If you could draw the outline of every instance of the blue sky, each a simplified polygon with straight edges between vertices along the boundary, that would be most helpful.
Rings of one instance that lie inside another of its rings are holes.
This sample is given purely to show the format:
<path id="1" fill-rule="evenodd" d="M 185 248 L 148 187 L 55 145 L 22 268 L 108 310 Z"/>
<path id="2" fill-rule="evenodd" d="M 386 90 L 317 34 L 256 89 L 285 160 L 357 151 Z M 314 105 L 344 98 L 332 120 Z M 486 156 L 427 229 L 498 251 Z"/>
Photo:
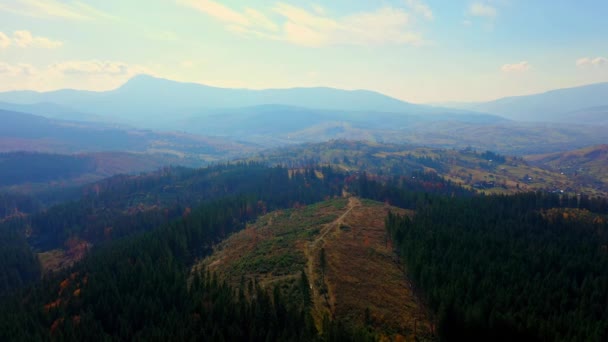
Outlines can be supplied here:
<path id="1" fill-rule="evenodd" d="M 558 88 L 608 81 L 608 0 L 473 0 L 400 0 L 388 1 L 339 0 L 311 2 L 300 1 L 124 0 L 1 0 L 0 5 L 0 91 L 26 89 L 42 91 L 65 88 L 104 90 L 116 88 L 134 75 L 144 73 L 171 79 L 225 87 L 259 88 L 280 88 L 302 86 L 326 86 L 349 89 L 371 89 L 411 102 L 477 101 L 538 92 Z"/>

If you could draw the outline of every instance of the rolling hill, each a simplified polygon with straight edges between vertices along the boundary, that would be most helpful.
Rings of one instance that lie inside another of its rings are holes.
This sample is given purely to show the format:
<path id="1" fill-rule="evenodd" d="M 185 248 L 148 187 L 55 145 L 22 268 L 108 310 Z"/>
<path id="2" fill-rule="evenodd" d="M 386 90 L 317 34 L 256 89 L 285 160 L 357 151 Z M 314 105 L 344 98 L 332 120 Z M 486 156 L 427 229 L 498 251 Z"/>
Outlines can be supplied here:
<path id="1" fill-rule="evenodd" d="M 599 106 L 580 109 L 570 112 L 565 113 L 561 115 L 564 121 L 575 123 L 584 123 L 596 125 L 608 125 L 608 105 L 602 105 L 604 106 Z"/>
<path id="2" fill-rule="evenodd" d="M 414 145 L 378 143 L 358 141 L 336 140 L 323 143 L 314 143 L 291 146 L 262 152 L 251 159 L 282 165 L 297 167 L 317 163 L 328 164 L 350 172 L 365 172 L 388 177 L 408 177 L 420 173 L 432 173 L 470 189 L 489 194 L 493 193 L 510 194 L 528 191 L 544 190 L 551 192 L 581 193 L 606 196 L 608 192 L 608 180 L 603 172 L 607 168 L 597 165 L 606 165 L 605 153 L 606 149 L 590 149 L 587 155 L 593 157 L 586 159 L 590 164 L 577 164 L 577 168 L 582 167 L 596 170 L 593 180 L 583 177 L 580 170 L 577 174 L 573 170 L 565 172 L 541 160 L 550 160 L 554 155 L 521 158 L 501 155 L 488 151 L 476 151 L 472 148 L 450 149 L 423 147 Z"/>
<path id="3" fill-rule="evenodd" d="M 96 121 L 103 122 L 104 118 L 97 115 L 78 112 L 70 108 L 50 103 L 43 103 L 45 102 L 30 104 L 19 104 L 3 102 L 0 102 L 0 109 L 6 111 L 27 113 L 53 119 L 73 121 Z"/>
<path id="4" fill-rule="evenodd" d="M 531 164 L 568 175 L 576 179 L 580 183 L 585 184 L 589 187 L 594 187 L 606 190 L 608 182 L 608 145 L 597 145 L 581 149 L 548 154 L 526 156 L 525 159 Z"/>
<path id="5" fill-rule="evenodd" d="M 209 110 L 205 114 L 171 122 L 167 122 L 167 126 L 177 129 L 205 135 L 215 135 L 244 138 L 255 139 L 261 136 L 280 138 L 286 141 L 292 140 L 299 141 L 316 141 L 325 140 L 327 135 L 320 131 L 325 127 L 341 125 L 346 125 L 355 129 L 369 131 L 406 130 L 425 125 L 448 121 L 474 125 L 487 125 L 504 123 L 508 121 L 497 116 L 473 113 L 443 114 L 438 112 L 414 113 L 398 113 L 373 110 L 364 111 L 360 110 L 329 110 L 279 105 L 262 105 L 258 106 L 227 109 Z M 305 136 L 307 131 L 311 132 L 310 136 Z M 300 140 L 294 138 L 301 135 Z"/>
<path id="6" fill-rule="evenodd" d="M 3 123 L 0 127 L 0 152 L 23 151 L 32 151 L 54 153 L 72 153 L 114 151 L 163 154 L 167 154 L 184 158 L 193 158 L 183 160 L 184 164 L 199 163 L 242 154 L 255 148 L 219 138 L 204 137 L 181 133 L 167 133 L 133 129 L 109 124 L 69 121 L 50 119 L 35 115 L 24 113 L 0 110 L 0 119 Z"/>
<path id="7" fill-rule="evenodd" d="M 117 152 L 97 152 L 66 155 L 31 152 L 12 152 L 8 153 L 0 153 L 0 188 L 24 185 L 31 189 L 32 185 L 44 186 L 63 185 L 76 186 L 119 174 L 131 174 L 155 170 L 168 165 L 187 164 L 188 161 L 172 155 Z"/>

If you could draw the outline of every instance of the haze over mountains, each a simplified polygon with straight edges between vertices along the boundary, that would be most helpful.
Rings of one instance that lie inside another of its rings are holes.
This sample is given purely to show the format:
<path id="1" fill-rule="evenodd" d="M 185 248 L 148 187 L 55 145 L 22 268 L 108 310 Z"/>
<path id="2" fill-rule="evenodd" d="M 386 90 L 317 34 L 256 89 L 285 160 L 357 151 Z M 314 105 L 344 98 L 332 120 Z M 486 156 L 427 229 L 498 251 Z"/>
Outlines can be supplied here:
<path id="1" fill-rule="evenodd" d="M 608 82 L 570 88 L 553 90 L 543 93 L 524 96 L 507 97 L 488 102 L 474 103 L 451 103 L 450 105 L 459 108 L 495 114 L 512 120 L 525 121 L 566 122 L 592 124 L 606 123 L 608 110 Z"/>
<path id="2" fill-rule="evenodd" d="M 37 139 L 51 139 L 48 146 L 59 145 L 66 146 L 65 139 L 78 148 L 63 148 L 70 152 L 114 149 L 140 152 L 164 150 L 173 153 L 197 154 L 200 148 L 184 141 L 167 143 L 166 136 L 143 143 L 135 137 L 155 135 L 136 131 L 142 129 L 186 132 L 190 134 L 220 137 L 236 143 L 245 143 L 255 148 L 272 147 L 295 143 L 324 141 L 334 139 L 368 140 L 382 142 L 411 143 L 431 146 L 460 148 L 468 146 L 517 154 L 546 153 L 605 143 L 603 125 L 608 124 L 608 82 L 526 96 L 506 98 L 485 103 L 467 104 L 453 104 L 457 109 L 409 103 L 371 91 L 324 88 L 302 88 L 257 90 L 220 88 L 191 83 L 182 83 L 140 74 L 114 90 L 102 92 L 66 90 L 48 92 L 18 91 L 0 93 L 0 109 L 4 109 L 5 127 L 14 139 L 33 139 L 32 131 L 21 137 L 17 128 L 9 128 L 20 120 L 33 120 L 32 116 L 19 117 L 16 113 L 21 112 L 48 118 L 53 121 L 39 119 L 33 127 L 64 127 L 59 131 L 40 133 L 46 129 L 39 128 Z M 96 135 L 99 127 L 104 127 L 104 134 L 117 134 L 113 141 L 94 139 L 90 134 L 92 127 Z M 85 130 L 83 134 L 68 133 L 67 126 L 72 130 Z M 100 141 L 109 146 L 96 146 Z M 129 142 L 128 136 L 138 141 Z M 84 140 L 74 141 L 80 135 Z M 25 150 L 38 150 L 25 146 Z"/>
<path id="3" fill-rule="evenodd" d="M 237 108 L 273 104 L 331 110 L 367 110 L 397 112 L 411 111 L 424 109 L 425 106 L 411 104 L 374 92 L 362 90 L 352 91 L 328 88 L 303 88 L 256 90 L 219 88 L 191 83 L 182 83 L 140 74 L 130 80 L 122 86 L 114 90 L 103 92 L 64 90 L 42 93 L 27 91 L 8 92 L 0 94 L 0 101 L 22 104 L 51 103 L 85 113 L 102 115 L 119 121 L 134 122 L 153 119 L 160 120 L 167 117 L 187 117 L 204 114 L 209 110 L 228 108 Z"/>
<path id="4" fill-rule="evenodd" d="M 376 92 L 364 90 L 346 90 L 322 87 L 312 88 L 269 89 L 261 90 L 220 88 L 193 83 L 183 83 L 139 74 L 117 89 L 103 92 L 72 90 L 61 90 L 48 92 L 18 91 L 0 93 L 0 108 L 33 113 L 63 119 L 78 119 L 89 120 L 105 118 L 124 122 L 155 119 L 160 120 L 160 116 L 191 117 L 217 113 L 221 109 L 238 109 L 248 107 L 275 105 L 332 111 L 364 111 L 418 114 L 470 114 L 474 112 L 497 115 L 514 120 L 560 122 L 573 119 L 573 113 L 602 110 L 602 106 L 608 106 L 608 83 L 601 83 L 571 88 L 554 90 L 545 93 L 505 98 L 482 103 L 449 103 L 456 109 L 409 103 Z"/>
<path id="5" fill-rule="evenodd" d="M 190 134 L 178 133 L 157 132 L 130 128 L 113 124 L 104 124 L 97 122 L 81 122 L 52 119 L 27 113 L 9 111 L 0 109 L 0 152 L 21 151 L 33 151 L 59 153 L 72 153 L 114 151 L 125 151 L 139 153 L 147 153 L 166 154 L 183 157 L 185 154 L 203 156 L 209 161 L 216 159 L 220 156 L 225 157 L 232 155 L 237 151 L 241 153 L 249 149 L 245 146 L 224 139 L 195 136 Z"/>

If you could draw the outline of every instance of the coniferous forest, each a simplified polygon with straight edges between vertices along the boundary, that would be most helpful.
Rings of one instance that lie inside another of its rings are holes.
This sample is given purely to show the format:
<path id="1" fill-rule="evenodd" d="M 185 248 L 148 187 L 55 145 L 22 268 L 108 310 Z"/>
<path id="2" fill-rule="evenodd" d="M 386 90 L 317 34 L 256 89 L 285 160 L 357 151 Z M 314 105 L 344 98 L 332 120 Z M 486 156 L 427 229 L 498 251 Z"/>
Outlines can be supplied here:
<path id="1" fill-rule="evenodd" d="M 608 339 L 608 230 L 605 214 L 565 209 L 557 196 L 539 193 L 529 193 L 520 195 L 462 198 L 434 198 L 422 203 L 412 219 L 389 214 L 386 224 L 409 275 L 420 289 L 437 318 L 440 337 L 447 340 L 509 340 L 602 341 Z"/>
<path id="2" fill-rule="evenodd" d="M 355 326 L 327 316 L 319 326 L 311 316 L 311 294 L 304 271 L 294 288 L 288 292 L 244 279 L 239 286 L 230 286 L 215 274 L 191 266 L 214 251 L 212 247 L 260 216 L 273 211 L 307 205 L 348 194 L 412 210 L 414 215 L 387 214 L 386 231 L 403 269 L 403 277 L 409 279 L 433 319 L 437 339 L 446 341 L 475 340 L 603 341 L 608 338 L 608 234 L 606 199 L 538 192 L 488 196 L 476 194 L 434 174 L 417 172 L 403 176 L 379 176 L 341 171 L 330 166 L 314 166 L 292 169 L 260 163 L 235 163 L 198 169 L 168 168 L 137 176 L 117 176 L 81 188 L 79 199 L 32 210 L 30 215 L 5 215 L 0 226 L 0 341 L 105 340 L 165 341 L 169 340 L 252 341 L 356 341 L 381 340 L 383 334 L 363 324 Z M 43 271 L 37 254 L 78 244 L 84 245 L 84 255 L 60 270 Z M 6 213 L 15 201 L 4 200 Z"/>

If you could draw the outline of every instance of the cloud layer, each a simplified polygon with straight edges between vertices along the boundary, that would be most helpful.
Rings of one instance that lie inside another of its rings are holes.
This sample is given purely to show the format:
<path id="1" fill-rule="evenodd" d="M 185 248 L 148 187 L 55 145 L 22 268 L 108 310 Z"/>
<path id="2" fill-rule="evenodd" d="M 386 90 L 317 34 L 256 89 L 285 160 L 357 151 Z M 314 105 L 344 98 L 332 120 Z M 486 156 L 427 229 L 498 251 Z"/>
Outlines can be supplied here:
<path id="1" fill-rule="evenodd" d="M 529 63 L 528 61 L 521 61 L 521 62 L 509 64 L 504 64 L 501 68 L 502 71 L 506 73 L 518 73 L 525 72 L 531 69 L 532 67 Z"/>
<path id="2" fill-rule="evenodd" d="M 69 61 L 53 64 L 48 67 L 48 71 L 58 73 L 65 75 L 114 75 L 131 76 L 142 73 L 147 73 L 151 72 L 147 68 L 122 62 L 116 61 L 86 60 L 76 60 L 72 61 Z"/>
<path id="3" fill-rule="evenodd" d="M 607 67 L 608 65 L 608 58 L 604 57 L 585 57 L 578 59 L 576 62 L 576 66 L 581 68 L 594 67 Z"/>
<path id="4" fill-rule="evenodd" d="M 10 77 L 23 76 L 30 76 L 36 74 L 36 69 L 31 65 L 23 63 L 16 64 L 14 65 L 3 62 L 0 61 L 0 76 Z"/>
<path id="5" fill-rule="evenodd" d="M 228 7 L 218 2 L 207 0 L 176 0 L 179 4 L 195 9 L 212 17 L 225 24 L 226 28 L 236 33 L 274 40 L 287 42 L 297 45 L 312 47 L 319 47 L 337 45 L 373 46 L 384 45 L 420 45 L 424 42 L 421 36 L 410 28 L 411 21 L 410 14 L 401 9 L 388 6 L 381 7 L 373 11 L 356 13 L 336 18 L 329 16 L 326 10 L 318 5 L 313 6 L 310 10 L 289 4 L 279 2 L 267 11 L 263 12 L 249 8 L 237 10 Z M 433 17 L 432 11 L 419 0 L 408 0 L 407 2 L 413 10 L 428 19 Z"/>
<path id="6" fill-rule="evenodd" d="M 12 45 L 21 48 L 28 48 L 32 47 L 37 48 L 57 48 L 63 45 L 63 42 L 59 41 L 52 40 L 48 38 L 40 36 L 34 36 L 31 32 L 24 30 L 18 30 L 20 31 L 15 31 L 11 37 L 0 31 L 0 48 L 6 48 Z"/>
<path id="7" fill-rule="evenodd" d="M 20 86 L 15 89 L 25 86 L 29 89 L 34 89 L 42 91 L 60 88 L 76 88 L 81 89 L 104 90 L 115 88 L 137 74 L 144 74 L 157 75 L 154 71 L 144 66 L 119 61 L 101 60 L 70 60 L 38 68 L 25 63 L 12 64 L 0 61 L 0 91 L 14 90 L 10 87 L 16 87 L 14 80 L 19 80 Z"/>
<path id="8" fill-rule="evenodd" d="M 78 1 L 36 0 L 16 0 L 9 5 L 0 4 L 0 11 L 4 11 L 27 16 L 39 18 L 59 18 L 67 20 L 80 20 L 111 19 L 115 18 L 108 14 L 82 2 Z"/>

